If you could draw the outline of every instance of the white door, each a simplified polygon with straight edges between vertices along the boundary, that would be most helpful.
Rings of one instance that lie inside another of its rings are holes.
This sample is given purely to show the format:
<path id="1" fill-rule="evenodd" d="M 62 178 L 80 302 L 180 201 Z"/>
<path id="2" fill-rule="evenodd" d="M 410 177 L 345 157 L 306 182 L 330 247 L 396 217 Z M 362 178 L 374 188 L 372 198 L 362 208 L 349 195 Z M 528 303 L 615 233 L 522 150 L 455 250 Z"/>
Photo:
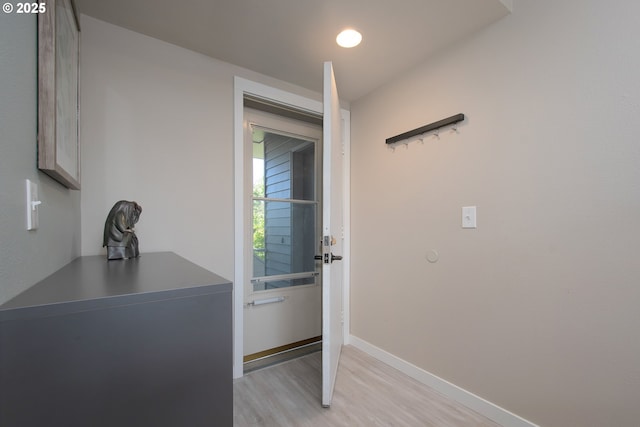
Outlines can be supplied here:
<path id="1" fill-rule="evenodd" d="M 343 221 L 342 188 L 343 155 L 340 108 L 335 79 L 331 62 L 324 63 L 323 162 L 323 189 L 322 296 L 322 405 L 328 408 L 331 404 L 341 350 L 344 341 L 343 332 L 343 265 L 340 261 L 343 251 Z"/>
<path id="2" fill-rule="evenodd" d="M 252 155 L 252 178 L 246 181 L 251 185 L 250 220 L 247 227 L 246 277 L 252 278 L 245 283 L 244 320 L 244 362 L 321 340 L 321 303 L 320 262 L 314 259 L 318 252 L 321 234 L 320 224 L 321 166 L 322 127 L 261 111 L 245 108 L 246 146 L 252 148 L 246 152 Z"/>

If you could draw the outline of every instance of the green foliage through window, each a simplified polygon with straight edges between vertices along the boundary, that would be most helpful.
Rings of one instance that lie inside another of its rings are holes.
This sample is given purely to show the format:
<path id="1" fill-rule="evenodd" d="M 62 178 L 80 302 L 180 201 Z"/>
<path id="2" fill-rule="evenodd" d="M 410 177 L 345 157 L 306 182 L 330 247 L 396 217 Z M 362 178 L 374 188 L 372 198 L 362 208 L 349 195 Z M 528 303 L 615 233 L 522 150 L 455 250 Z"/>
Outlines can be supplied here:
<path id="1" fill-rule="evenodd" d="M 265 203 L 262 201 L 253 200 L 253 248 L 255 256 L 264 261 L 265 257 Z M 264 197 L 264 184 L 255 184 L 253 190 L 253 197 Z"/>

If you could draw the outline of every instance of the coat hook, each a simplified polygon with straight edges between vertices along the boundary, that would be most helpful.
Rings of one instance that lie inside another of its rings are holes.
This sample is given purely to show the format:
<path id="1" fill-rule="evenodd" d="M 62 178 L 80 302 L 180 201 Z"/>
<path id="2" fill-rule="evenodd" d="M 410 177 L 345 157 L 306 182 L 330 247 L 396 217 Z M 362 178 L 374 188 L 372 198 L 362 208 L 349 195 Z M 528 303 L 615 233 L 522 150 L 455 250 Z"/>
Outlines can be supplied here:
<path id="1" fill-rule="evenodd" d="M 409 138 L 419 135 L 428 135 L 430 131 L 445 127 L 465 120 L 465 115 L 461 113 L 441 120 L 412 130 L 386 139 L 386 144 L 392 144 L 403 140 Z M 424 140 L 424 136 L 420 139 Z M 439 138 L 438 134 L 435 136 Z"/>

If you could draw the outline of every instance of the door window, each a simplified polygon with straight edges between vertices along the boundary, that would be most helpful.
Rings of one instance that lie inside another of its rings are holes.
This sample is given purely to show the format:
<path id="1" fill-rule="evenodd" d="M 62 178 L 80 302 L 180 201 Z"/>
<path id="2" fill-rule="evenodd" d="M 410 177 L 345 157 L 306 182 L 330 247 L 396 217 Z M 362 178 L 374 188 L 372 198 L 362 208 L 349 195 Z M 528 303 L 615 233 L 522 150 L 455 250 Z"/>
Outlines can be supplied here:
<path id="1" fill-rule="evenodd" d="M 253 124 L 251 128 L 253 148 L 253 209 L 252 214 L 253 236 L 253 269 L 252 280 L 253 292 L 294 286 L 315 284 L 317 274 L 314 256 L 317 252 L 318 232 L 318 189 L 316 179 L 318 141 L 269 129 Z"/>

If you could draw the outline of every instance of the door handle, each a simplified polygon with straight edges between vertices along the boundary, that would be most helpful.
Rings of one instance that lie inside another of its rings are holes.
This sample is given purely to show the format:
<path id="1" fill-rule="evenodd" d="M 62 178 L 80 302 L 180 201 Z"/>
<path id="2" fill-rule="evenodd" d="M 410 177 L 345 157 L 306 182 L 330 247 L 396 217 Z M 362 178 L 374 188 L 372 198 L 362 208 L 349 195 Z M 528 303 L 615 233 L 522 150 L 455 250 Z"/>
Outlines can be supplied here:
<path id="1" fill-rule="evenodd" d="M 331 253 L 330 261 L 331 263 L 335 261 L 339 261 L 343 259 L 343 257 L 338 255 L 333 255 L 335 254 Z M 315 255 L 314 258 L 316 260 L 324 260 L 324 259 L 323 255 Z M 329 263 L 330 262 L 325 262 L 325 263 Z"/>

